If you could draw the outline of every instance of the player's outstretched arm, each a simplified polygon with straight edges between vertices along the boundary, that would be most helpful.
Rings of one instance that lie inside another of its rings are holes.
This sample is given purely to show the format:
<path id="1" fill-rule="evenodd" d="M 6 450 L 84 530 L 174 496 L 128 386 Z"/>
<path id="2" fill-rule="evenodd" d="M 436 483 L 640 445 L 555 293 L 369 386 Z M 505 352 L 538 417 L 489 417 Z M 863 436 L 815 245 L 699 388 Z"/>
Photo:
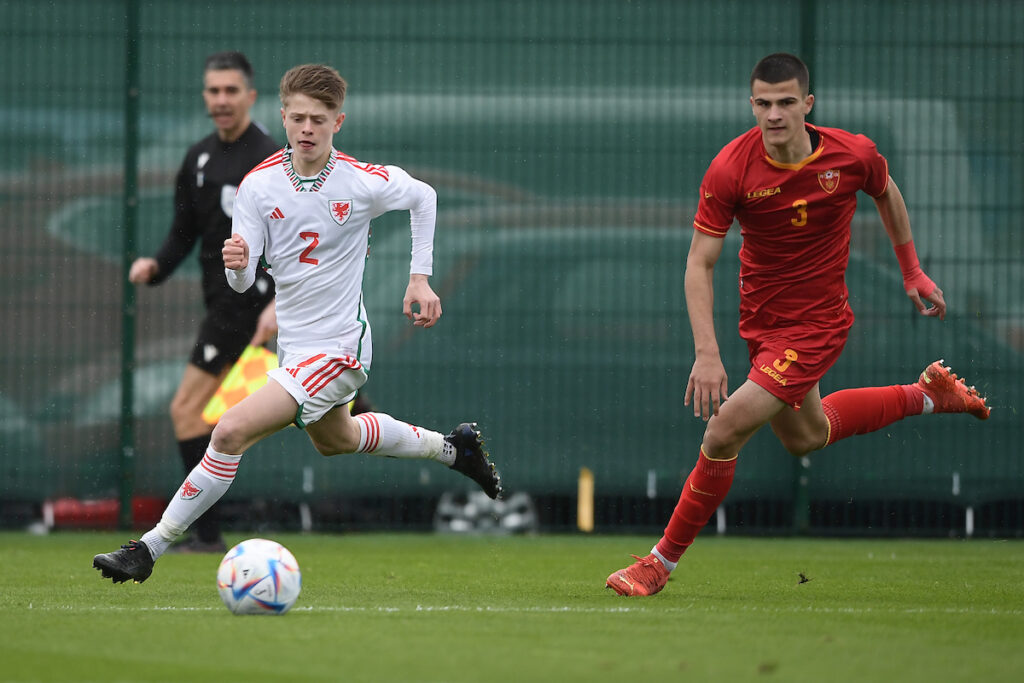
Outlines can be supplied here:
<path id="1" fill-rule="evenodd" d="M 718 414 L 721 403 L 728 398 L 728 383 L 726 371 L 722 363 L 714 327 L 713 310 L 713 271 L 721 252 L 724 240 L 694 230 L 686 267 L 685 280 L 685 290 L 687 306 L 695 348 L 695 361 L 688 380 L 683 405 L 693 405 L 694 416 L 707 420 Z"/>
<path id="2" fill-rule="evenodd" d="M 414 273 L 410 275 L 409 283 L 403 301 L 403 314 L 412 321 L 414 325 L 428 328 L 433 326 L 441 316 L 442 312 L 440 300 L 429 285 L 428 276 Z M 413 309 L 414 305 L 419 309 Z"/>
<path id="3" fill-rule="evenodd" d="M 908 211 L 903 197 L 897 185 L 890 176 L 885 192 L 874 200 L 883 224 L 890 239 L 899 262 L 906 292 L 917 310 L 923 315 L 943 320 L 947 311 L 942 291 L 924 272 L 920 266 L 913 240 Z M 932 306 L 926 306 L 924 302 L 928 302 Z"/>

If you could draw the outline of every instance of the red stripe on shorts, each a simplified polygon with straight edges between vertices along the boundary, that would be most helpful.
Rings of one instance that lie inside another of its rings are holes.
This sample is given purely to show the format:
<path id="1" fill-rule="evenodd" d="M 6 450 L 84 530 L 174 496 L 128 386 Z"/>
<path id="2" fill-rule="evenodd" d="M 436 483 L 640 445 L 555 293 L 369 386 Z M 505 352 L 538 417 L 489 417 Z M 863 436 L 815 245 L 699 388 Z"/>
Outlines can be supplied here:
<path id="1" fill-rule="evenodd" d="M 317 373 L 309 378 L 303 383 L 309 396 L 313 396 L 325 387 L 346 369 L 345 360 L 336 358 L 330 361 Z"/>
<path id="2" fill-rule="evenodd" d="M 353 369 L 359 367 L 359 363 L 346 356 L 346 357 L 332 359 L 313 375 L 303 382 L 303 385 L 310 397 L 315 395 L 343 373 L 346 369 Z"/>
<path id="3" fill-rule="evenodd" d="M 319 380 L 322 375 L 330 370 L 339 359 L 334 358 L 328 360 L 310 375 L 302 382 L 302 386 L 308 393 L 311 389 Z"/>

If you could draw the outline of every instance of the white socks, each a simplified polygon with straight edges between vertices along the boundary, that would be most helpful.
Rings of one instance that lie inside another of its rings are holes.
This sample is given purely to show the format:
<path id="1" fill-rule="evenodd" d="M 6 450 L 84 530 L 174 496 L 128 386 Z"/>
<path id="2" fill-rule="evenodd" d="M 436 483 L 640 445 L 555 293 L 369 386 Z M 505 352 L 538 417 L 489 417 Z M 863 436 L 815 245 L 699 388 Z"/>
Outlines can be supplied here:
<path id="1" fill-rule="evenodd" d="M 662 563 L 666 569 L 670 572 L 674 571 L 678 563 L 676 562 L 671 562 L 665 559 L 657 549 L 657 547 L 653 547 L 651 553 Z"/>
<path id="2" fill-rule="evenodd" d="M 154 560 L 160 557 L 171 543 L 179 536 L 226 492 L 232 483 L 242 455 L 221 454 L 208 447 L 205 456 L 187 477 L 168 505 L 156 527 L 140 537 L 150 550 Z"/>
<path id="3" fill-rule="evenodd" d="M 219 499 L 230 487 L 242 456 L 219 453 L 208 447 L 204 458 L 189 474 L 166 508 L 159 524 L 140 538 L 149 548 L 154 560 L 160 557 L 174 540 Z M 402 422 L 382 413 L 363 413 L 353 417 L 360 429 L 359 447 L 356 452 L 401 458 L 420 458 L 436 460 L 450 467 L 455 461 L 455 450 L 440 433 Z"/>
<path id="4" fill-rule="evenodd" d="M 399 421 L 384 413 L 373 412 L 357 414 L 354 418 L 360 429 L 360 440 L 356 452 L 382 456 L 402 458 L 423 458 L 436 460 L 450 467 L 455 458 L 455 450 L 440 433 Z"/>

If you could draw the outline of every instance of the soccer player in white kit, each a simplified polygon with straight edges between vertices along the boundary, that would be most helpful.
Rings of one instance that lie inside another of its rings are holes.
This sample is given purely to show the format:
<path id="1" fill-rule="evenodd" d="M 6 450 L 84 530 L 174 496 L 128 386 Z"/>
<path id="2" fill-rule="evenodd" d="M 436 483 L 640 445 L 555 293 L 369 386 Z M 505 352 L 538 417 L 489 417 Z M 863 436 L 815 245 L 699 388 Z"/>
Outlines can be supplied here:
<path id="1" fill-rule="evenodd" d="M 246 448 L 292 423 L 305 430 L 320 454 L 365 453 L 389 457 L 434 459 L 475 480 L 492 499 L 502 494 L 500 477 L 484 453 L 480 434 L 474 423 L 462 423 L 447 436 L 374 412 L 351 416 L 346 406 L 366 380 L 372 356 L 370 327 L 362 301 L 361 285 L 368 246 L 370 220 L 390 210 L 410 210 L 413 256 L 402 310 L 416 327 L 432 328 L 442 314 L 440 300 L 429 285 L 436 206 L 436 191 L 398 167 L 362 163 L 334 149 L 332 136 L 341 129 L 346 82 L 332 67 L 306 64 L 290 69 L 281 80 L 282 119 L 289 145 L 254 168 L 242 181 L 234 204 L 233 233 L 221 250 L 230 287 L 241 293 L 253 284 L 262 256 L 276 284 L 279 368 L 268 373 L 271 381 L 225 413 L 214 430 L 205 457 L 184 480 L 155 528 L 117 550 L 94 557 L 94 567 L 116 583 L 130 579 L 140 583 L 150 576 L 155 561 L 186 528 L 229 489 Z"/>

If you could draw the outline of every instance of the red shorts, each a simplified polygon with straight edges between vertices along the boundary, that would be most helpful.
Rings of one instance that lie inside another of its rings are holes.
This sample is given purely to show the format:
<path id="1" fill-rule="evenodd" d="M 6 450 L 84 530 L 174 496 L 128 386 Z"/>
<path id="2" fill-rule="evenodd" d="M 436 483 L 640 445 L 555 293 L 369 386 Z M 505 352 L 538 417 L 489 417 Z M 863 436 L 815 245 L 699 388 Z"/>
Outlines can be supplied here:
<path id="1" fill-rule="evenodd" d="M 810 323 L 775 325 L 772 329 L 761 330 L 756 336 L 746 337 L 751 367 L 748 378 L 798 411 L 803 399 L 839 358 L 847 340 L 850 324 L 832 326 Z"/>

